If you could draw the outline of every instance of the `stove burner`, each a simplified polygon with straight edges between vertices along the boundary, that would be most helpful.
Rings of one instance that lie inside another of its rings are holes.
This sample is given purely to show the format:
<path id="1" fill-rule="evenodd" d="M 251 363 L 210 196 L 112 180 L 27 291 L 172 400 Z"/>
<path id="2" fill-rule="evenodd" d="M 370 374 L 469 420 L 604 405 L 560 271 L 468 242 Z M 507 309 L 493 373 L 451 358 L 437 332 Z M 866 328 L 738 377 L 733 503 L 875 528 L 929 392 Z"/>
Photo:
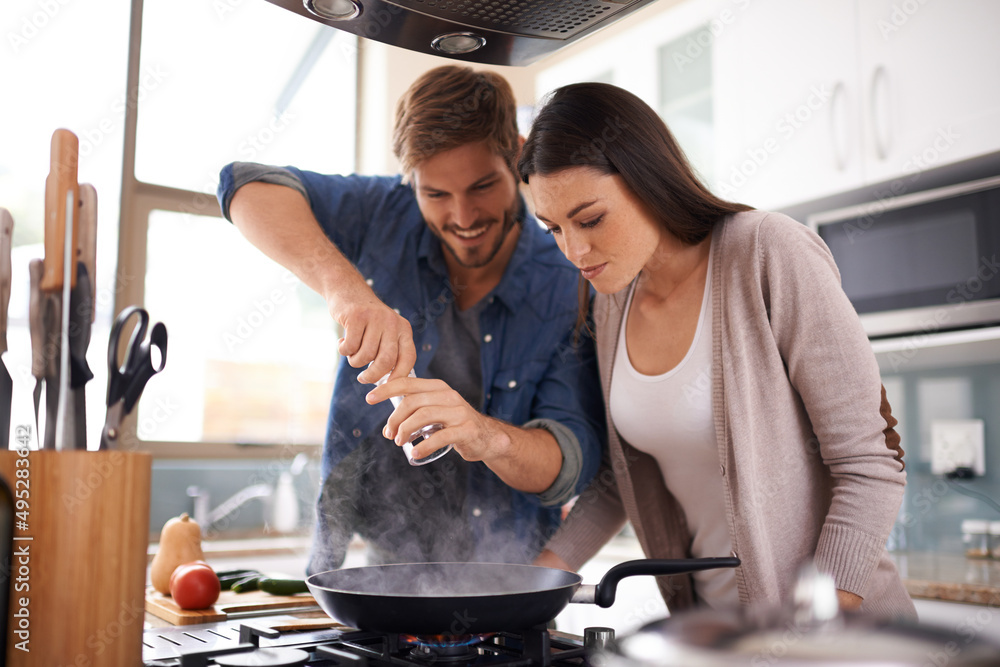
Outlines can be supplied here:
<path id="1" fill-rule="evenodd" d="M 424 662 L 434 662 L 438 661 L 449 662 L 469 662 L 477 658 L 479 654 L 477 650 L 467 645 L 459 645 L 451 647 L 432 647 L 425 645 L 418 645 L 411 649 L 408 655 L 412 659 Z"/>
<path id="2" fill-rule="evenodd" d="M 143 665 L 170 665 L 174 667 L 246 667 L 271 665 L 289 667 L 475 667 L 585 667 L 592 664 L 588 659 L 602 648 L 593 635 L 610 640 L 612 631 L 604 628 L 587 628 L 587 637 L 577 637 L 540 626 L 516 631 L 476 635 L 419 636 L 352 629 L 343 627 L 313 631 L 275 630 L 272 622 L 244 620 L 236 622 L 148 629 L 143 634 Z M 277 617 L 287 621 L 292 617 Z"/>
<path id="3" fill-rule="evenodd" d="M 426 636 L 404 634 L 400 635 L 400 640 L 405 644 L 414 646 L 409 653 L 410 657 L 420 660 L 434 661 L 438 660 L 459 662 L 474 660 L 479 654 L 476 646 L 493 636 L 492 632 L 484 634 L 460 635 L 445 634 Z"/>
<path id="4" fill-rule="evenodd" d="M 310 656 L 307 652 L 292 648 L 264 648 L 250 651 L 219 656 L 215 657 L 215 663 L 221 667 L 300 667 L 305 665 Z"/>

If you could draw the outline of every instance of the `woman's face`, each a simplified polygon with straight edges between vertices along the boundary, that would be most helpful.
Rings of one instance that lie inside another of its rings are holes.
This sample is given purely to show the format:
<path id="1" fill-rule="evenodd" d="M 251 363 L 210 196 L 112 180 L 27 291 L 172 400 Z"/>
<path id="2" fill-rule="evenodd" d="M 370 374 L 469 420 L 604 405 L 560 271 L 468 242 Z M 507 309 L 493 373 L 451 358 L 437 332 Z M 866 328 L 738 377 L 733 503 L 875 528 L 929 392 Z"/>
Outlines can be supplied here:
<path id="1" fill-rule="evenodd" d="M 583 166 L 564 169 L 549 175 L 532 174 L 528 182 L 537 216 L 555 236 L 558 247 L 599 293 L 611 294 L 624 289 L 653 258 L 666 233 L 645 206 L 618 175 L 609 175 L 592 168 Z"/>

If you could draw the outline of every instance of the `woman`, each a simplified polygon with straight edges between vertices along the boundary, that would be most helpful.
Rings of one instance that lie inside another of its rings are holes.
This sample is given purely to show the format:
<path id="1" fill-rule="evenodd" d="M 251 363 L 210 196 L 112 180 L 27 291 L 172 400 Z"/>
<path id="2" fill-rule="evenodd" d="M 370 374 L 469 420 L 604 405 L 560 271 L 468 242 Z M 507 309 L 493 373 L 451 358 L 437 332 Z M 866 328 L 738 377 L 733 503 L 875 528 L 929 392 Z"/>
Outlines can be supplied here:
<path id="1" fill-rule="evenodd" d="M 900 443 L 868 340 L 840 284 L 839 273 L 827 248 L 813 232 L 790 218 L 717 199 L 699 182 L 666 126 L 649 106 L 630 93 L 607 84 L 587 83 L 558 88 L 538 113 L 519 162 L 520 175 L 530 189 L 538 217 L 555 236 L 559 247 L 596 291 L 593 318 L 609 427 L 609 459 L 536 563 L 577 570 L 630 519 L 647 556 L 670 558 L 723 556 L 735 551 L 742 566 L 661 581 L 661 591 L 673 612 L 693 605 L 776 604 L 789 599 L 799 565 L 810 559 L 835 579 L 842 608 L 884 617 L 915 616 L 914 607 L 884 546 L 901 503 L 905 481 Z M 581 298 L 581 323 L 586 315 L 587 299 Z"/>

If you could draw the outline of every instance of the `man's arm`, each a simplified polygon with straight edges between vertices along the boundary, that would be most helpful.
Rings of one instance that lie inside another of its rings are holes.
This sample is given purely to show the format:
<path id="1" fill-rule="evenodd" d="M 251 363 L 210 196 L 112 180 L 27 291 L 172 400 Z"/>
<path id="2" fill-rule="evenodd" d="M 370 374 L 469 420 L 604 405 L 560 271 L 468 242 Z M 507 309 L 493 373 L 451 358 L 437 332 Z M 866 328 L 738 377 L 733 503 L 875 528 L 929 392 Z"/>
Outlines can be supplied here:
<path id="1" fill-rule="evenodd" d="M 539 494 L 545 491 L 553 484 L 562 467 L 562 452 L 554 436 L 543 428 L 523 429 L 484 415 L 479 415 L 485 423 L 479 431 L 479 439 L 465 446 L 465 451 L 480 456 L 483 462 L 508 485 L 523 492 Z M 467 454 L 463 453 L 463 457 L 468 459 Z"/>
<path id="2" fill-rule="evenodd" d="M 371 362 L 371 367 L 359 374 L 359 381 L 371 383 L 393 370 L 393 379 L 406 376 L 417 360 L 411 328 L 408 322 L 379 300 L 360 274 L 323 231 L 304 196 L 293 188 L 263 182 L 250 182 L 239 188 L 230 200 L 229 211 L 233 223 L 246 238 L 266 255 L 291 271 L 301 280 L 325 299 L 332 316 L 344 328 L 345 336 L 339 343 L 338 350 L 355 369 Z"/>
<path id="3" fill-rule="evenodd" d="M 562 452 L 554 436 L 543 428 L 523 429 L 482 414 L 473 408 L 454 390 L 441 380 L 431 379 L 403 378 L 378 386 L 368 394 L 367 402 L 374 404 L 395 396 L 403 396 L 402 401 L 390 416 L 383 434 L 400 445 L 405 443 L 410 434 L 431 423 L 441 423 L 445 427 L 427 438 L 412 450 L 414 458 L 422 458 L 449 444 L 467 461 L 482 461 L 508 485 L 526 493 L 542 493 L 553 484 L 562 467 Z"/>

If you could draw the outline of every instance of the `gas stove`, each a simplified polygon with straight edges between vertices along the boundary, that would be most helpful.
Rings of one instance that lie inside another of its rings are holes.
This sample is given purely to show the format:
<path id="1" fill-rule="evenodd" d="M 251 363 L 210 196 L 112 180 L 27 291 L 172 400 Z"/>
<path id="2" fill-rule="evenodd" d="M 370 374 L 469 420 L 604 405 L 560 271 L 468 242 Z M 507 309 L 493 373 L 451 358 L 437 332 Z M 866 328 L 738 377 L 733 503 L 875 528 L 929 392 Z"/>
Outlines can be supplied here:
<path id="1" fill-rule="evenodd" d="M 341 627 L 312 630 L 278 631 L 284 617 L 145 630 L 143 640 L 143 667 L 276 666 L 299 667 L 429 667 L 555 667 L 588 666 L 590 659 L 614 640 L 614 631 L 608 628 L 587 628 L 583 637 L 540 627 L 522 631 L 460 636 L 444 635 L 428 637 L 362 631 Z"/>

